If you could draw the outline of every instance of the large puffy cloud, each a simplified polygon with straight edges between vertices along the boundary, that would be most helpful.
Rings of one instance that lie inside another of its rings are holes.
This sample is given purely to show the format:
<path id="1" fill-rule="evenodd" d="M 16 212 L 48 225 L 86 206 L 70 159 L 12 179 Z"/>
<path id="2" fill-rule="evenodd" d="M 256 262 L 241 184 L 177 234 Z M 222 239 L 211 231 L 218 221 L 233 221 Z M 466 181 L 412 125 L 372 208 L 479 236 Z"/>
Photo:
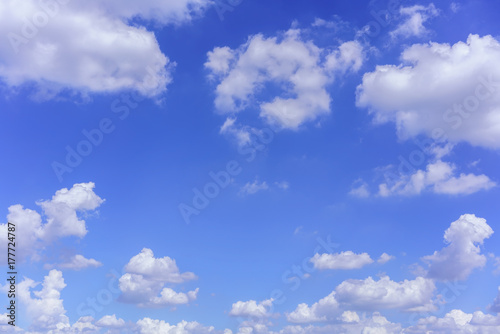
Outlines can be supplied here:
<path id="1" fill-rule="evenodd" d="M 374 262 L 367 253 L 356 254 L 351 251 L 346 251 L 341 253 L 329 254 L 320 254 L 316 253 L 313 258 L 309 261 L 313 263 L 313 264 L 316 269 L 357 269 L 361 268 L 366 265 Z"/>
<path id="2" fill-rule="evenodd" d="M 280 128 L 296 129 L 305 122 L 314 120 L 321 116 L 329 113 L 331 99 L 326 89 L 326 85 L 332 80 L 334 73 L 358 70 L 363 62 L 364 54 L 362 46 L 356 41 L 345 42 L 336 50 L 328 52 L 318 47 L 311 41 L 305 41 L 301 36 L 301 31 L 297 29 L 290 29 L 281 37 L 265 37 L 261 34 L 251 36 L 246 43 L 234 50 L 227 47 L 217 47 L 208 53 L 208 59 L 204 66 L 210 71 L 210 77 L 219 81 L 216 91 L 215 105 L 216 109 L 223 113 L 236 113 L 252 105 L 256 97 L 260 93 L 270 84 L 278 85 L 284 92 L 280 95 L 272 97 L 258 103 L 260 114 L 267 122 Z M 325 58 L 321 55 L 325 53 L 329 53 Z"/>
<path id="3" fill-rule="evenodd" d="M 66 286 L 61 272 L 57 270 L 51 270 L 42 283 L 42 289 L 38 291 L 33 291 L 34 299 L 31 291 L 40 284 L 30 279 L 26 278 L 16 286 L 20 302 L 25 305 L 27 313 L 32 320 L 31 327 L 35 330 L 50 330 L 59 329 L 65 327 L 69 327 L 69 319 L 65 314 L 66 312 L 63 305 L 63 301 L 60 297 L 60 293 Z"/>
<path id="4" fill-rule="evenodd" d="M 490 237 L 493 233 L 492 228 L 487 224 L 485 219 L 479 218 L 472 214 L 463 214 L 458 220 L 453 222 L 445 232 L 444 239 L 448 246 L 439 251 L 434 252 L 434 254 L 423 257 L 423 260 L 429 263 L 427 277 L 442 280 L 465 280 L 475 268 L 480 268 L 484 266 L 486 262 L 486 256 L 482 254 L 478 245 L 483 244 L 484 240 Z"/>
<path id="5" fill-rule="evenodd" d="M 16 248 L 18 259 L 23 259 L 27 257 L 37 260 L 39 256 L 39 250 L 57 239 L 67 237 L 73 236 L 81 238 L 85 236 L 87 232 L 85 220 L 78 218 L 78 213 L 85 213 L 97 209 L 104 201 L 93 191 L 95 184 L 91 182 L 76 184 L 70 189 L 65 188 L 58 190 L 51 200 L 37 202 L 42 208 L 47 219 L 47 223 L 42 223 L 42 218 L 40 214 L 34 210 L 26 209 L 21 205 L 12 205 L 8 209 L 7 221 L 16 224 L 16 238 L 19 242 Z M 7 224 L 0 224 L 0 233 L 2 233 L 2 238 L 0 238 L 0 246 L 6 246 L 7 230 Z"/>
<path id="6" fill-rule="evenodd" d="M 3 43 L 0 47 L 0 77 L 9 86 L 19 86 L 25 83 L 35 83 L 42 98 L 49 98 L 65 89 L 82 93 L 95 92 L 110 92 L 126 89 L 136 90 L 147 96 L 157 95 L 165 91 L 167 86 L 171 81 L 171 72 L 174 65 L 161 51 L 154 34 L 142 27 L 127 22 L 134 18 L 152 20 L 160 24 L 179 24 L 189 21 L 211 2 L 207 0 L 162 1 L 154 0 L 137 2 L 128 0 L 125 5 L 122 1 L 88 1 L 84 3 L 55 0 L 40 1 L 32 0 L 24 1 L 21 7 L 15 0 L 8 0 L 0 2 L 0 31 L 6 31 L 9 43 Z"/>
<path id="7" fill-rule="evenodd" d="M 356 104 L 361 107 L 368 107 L 378 123 L 391 122 L 396 123 L 398 133 L 401 138 L 406 138 L 424 134 L 437 140 L 447 140 L 451 142 L 466 142 L 475 145 L 492 148 L 500 148 L 500 66 L 497 60 L 500 56 L 500 42 L 491 36 L 469 35 L 466 43 L 458 42 L 454 45 L 435 43 L 413 45 L 404 50 L 401 56 L 403 63 L 399 65 L 389 65 L 377 66 L 375 71 L 364 74 L 362 83 L 358 86 Z"/>
<path id="8" fill-rule="evenodd" d="M 151 249 L 144 248 L 139 254 L 133 257 L 125 267 L 126 272 L 119 280 L 119 287 L 122 292 L 119 300 L 129 303 L 133 303 L 140 307 L 155 307 L 170 306 L 182 304 L 187 304 L 197 298 L 198 289 L 186 293 L 180 292 L 176 292 L 172 289 L 164 286 L 168 283 L 178 284 L 197 278 L 192 272 L 180 273 L 175 260 L 169 257 L 155 258 Z"/>

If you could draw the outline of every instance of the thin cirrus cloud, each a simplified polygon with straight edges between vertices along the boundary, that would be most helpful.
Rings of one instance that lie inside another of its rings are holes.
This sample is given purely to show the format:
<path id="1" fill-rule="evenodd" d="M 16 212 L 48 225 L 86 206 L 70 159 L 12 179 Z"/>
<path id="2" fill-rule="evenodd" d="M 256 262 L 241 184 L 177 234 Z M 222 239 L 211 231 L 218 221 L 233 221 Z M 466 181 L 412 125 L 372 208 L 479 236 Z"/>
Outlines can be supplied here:
<path id="1" fill-rule="evenodd" d="M 86 259 L 83 255 L 77 254 L 70 258 L 67 262 L 56 264 L 48 264 L 44 265 L 44 268 L 49 270 L 55 268 L 64 269 L 77 270 L 82 270 L 88 268 L 96 268 L 102 266 L 102 263 L 94 259 Z"/>
<path id="2" fill-rule="evenodd" d="M 138 2 L 127 1 L 128 5 L 118 1 L 88 1 L 84 3 L 61 1 L 45 2 L 32 0 L 24 1 L 22 6 L 12 0 L 0 2 L 0 31 L 6 31 L 9 43 L 2 43 L 0 47 L 0 76 L 8 87 L 19 87 L 25 84 L 33 84 L 36 88 L 38 98 L 50 99 L 65 90 L 82 94 L 115 92 L 126 89 L 137 91 L 146 96 L 156 96 L 164 92 L 167 86 L 172 80 L 171 74 L 175 65 L 162 52 L 153 32 L 130 21 L 136 18 L 155 22 L 161 25 L 173 24 L 177 25 L 187 22 L 200 15 L 210 2 L 202 0 L 164 1 L 151 0 Z"/>

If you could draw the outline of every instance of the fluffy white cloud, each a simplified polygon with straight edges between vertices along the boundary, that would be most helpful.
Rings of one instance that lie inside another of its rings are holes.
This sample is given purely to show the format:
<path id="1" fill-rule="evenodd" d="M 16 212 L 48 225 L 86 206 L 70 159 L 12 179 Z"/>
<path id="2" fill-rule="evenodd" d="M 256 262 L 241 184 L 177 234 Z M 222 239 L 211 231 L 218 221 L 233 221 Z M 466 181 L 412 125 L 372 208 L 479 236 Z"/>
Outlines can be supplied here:
<path id="1" fill-rule="evenodd" d="M 30 256 L 32 260 L 38 260 L 38 252 L 45 246 L 57 239 L 72 236 L 81 238 L 85 236 L 87 232 L 85 221 L 78 218 L 78 213 L 84 213 L 96 209 L 105 201 L 93 192 L 95 185 L 93 182 L 85 183 L 76 184 L 70 189 L 65 188 L 58 190 L 51 200 L 37 202 L 42 208 L 47 219 L 47 223 L 42 223 L 41 215 L 36 211 L 24 208 L 19 204 L 10 206 L 8 209 L 7 221 L 16 224 L 16 238 L 19 242 L 16 249 L 18 261 Z M 0 224 L 0 233 L 2 233 L 0 240 L 0 247 L 6 247 L 7 237 L 7 224 Z"/>
<path id="2" fill-rule="evenodd" d="M 429 191 L 440 194 L 463 195 L 471 194 L 483 190 L 488 190 L 498 185 L 484 174 L 476 175 L 471 173 L 456 175 L 456 166 L 450 163 L 438 160 L 427 165 L 425 170 L 420 169 L 409 175 L 401 174 L 398 179 L 391 180 L 392 184 L 385 183 L 379 184 L 379 196 L 402 195 L 417 195 L 424 191 Z"/>
<path id="3" fill-rule="evenodd" d="M 500 56 L 500 43 L 491 36 L 469 35 L 466 43 L 460 41 L 454 45 L 435 43 L 413 45 L 404 50 L 401 56 L 403 63 L 399 65 L 389 65 L 377 66 L 375 71 L 364 74 L 362 82 L 357 89 L 357 98 L 356 102 L 359 107 L 367 107 L 379 123 L 392 122 L 396 123 L 398 134 L 402 139 L 424 134 L 438 141 L 465 142 L 475 145 L 492 148 L 500 148 L 500 81 L 500 66 L 497 60 Z"/>
<path id="4" fill-rule="evenodd" d="M 363 48 L 357 41 L 344 42 L 337 50 L 330 52 L 326 59 L 322 59 L 323 50 L 318 47 L 312 42 L 303 40 L 300 29 L 290 29 L 281 37 L 273 37 L 267 38 L 260 34 L 249 37 L 248 42 L 236 49 L 231 49 L 227 47 L 217 47 L 207 54 L 208 59 L 204 66 L 210 71 L 209 77 L 220 81 L 216 89 L 215 108 L 221 112 L 234 114 L 252 105 L 257 94 L 262 92 L 266 85 L 275 84 L 284 89 L 283 94 L 270 100 L 259 102 L 260 116 L 270 124 L 281 128 L 296 129 L 305 122 L 314 120 L 321 116 L 329 113 L 331 99 L 326 89 L 326 85 L 332 80 L 334 73 L 344 73 L 349 70 L 359 70 L 364 58 Z"/>
<path id="5" fill-rule="evenodd" d="M 379 258 L 377 261 L 377 263 L 382 264 L 384 264 L 389 261 L 394 259 L 395 257 L 384 252 Z"/>
<path id="6" fill-rule="evenodd" d="M 64 90 L 85 94 L 95 92 L 111 92 L 127 89 L 135 90 L 147 96 L 153 96 L 164 92 L 171 81 L 171 72 L 175 64 L 171 62 L 161 51 L 154 34 L 130 20 L 137 18 L 152 21 L 158 24 L 179 24 L 189 21 L 200 13 L 211 1 L 204 0 L 160 1 L 156 0 L 140 1 L 90 1 L 82 2 L 55 0 L 38 1 L 26 0 L 21 7 L 15 0 L 8 0 L 0 2 L 0 31 L 5 31 L 9 42 L 0 44 L 0 76 L 8 86 L 16 87 L 26 83 L 34 84 L 41 98 L 50 98 Z"/>
<path id="7" fill-rule="evenodd" d="M 96 268 L 102 266 L 102 263 L 94 259 L 88 259 L 81 255 L 77 254 L 70 258 L 68 262 L 64 262 L 59 264 L 48 264 L 44 265 L 44 268 L 47 269 L 57 268 L 61 269 L 80 270 L 92 267 Z"/>
<path id="8" fill-rule="evenodd" d="M 139 254 L 133 257 L 125 267 L 126 272 L 119 280 L 119 287 L 122 292 L 120 300 L 124 302 L 137 304 L 140 307 L 158 307 L 182 304 L 187 304 L 197 298 L 198 289 L 186 293 L 180 292 L 176 292 L 170 288 L 164 287 L 166 283 L 182 283 L 190 280 L 197 279 L 193 272 L 180 273 L 175 260 L 168 257 L 159 258 L 155 258 L 151 249 L 144 248 Z"/>
<path id="9" fill-rule="evenodd" d="M 35 288 L 40 284 L 30 279 L 26 278 L 16 286 L 20 302 L 24 304 L 26 308 L 26 314 L 32 319 L 31 326 L 34 330 L 46 330 L 44 331 L 59 329 L 69 326 L 69 318 L 65 315 L 66 311 L 63 305 L 63 301 L 60 297 L 60 293 L 66 286 L 61 272 L 57 270 L 51 270 L 42 283 L 42 289 L 37 291 L 30 291 Z"/>
<path id="10" fill-rule="evenodd" d="M 190 322 L 184 321 L 180 322 L 176 325 L 172 325 L 162 320 L 156 320 L 149 318 L 144 318 L 137 321 L 138 331 L 141 334 L 155 334 L 159 333 L 170 334 L 202 334 L 215 333 L 214 327 L 205 327 L 197 322 Z"/>
<path id="11" fill-rule="evenodd" d="M 432 316 L 425 318 L 419 319 L 417 325 L 407 328 L 405 332 L 410 333 L 419 333 L 423 334 L 428 333 L 447 333 L 451 334 L 474 333 L 494 334 L 500 332 L 500 317 L 482 313 L 481 311 L 477 311 L 472 314 L 465 313 L 461 310 L 455 309 L 446 314 L 443 318 L 439 318 Z"/>
<path id="12" fill-rule="evenodd" d="M 111 315 L 105 315 L 94 324 L 99 327 L 118 329 L 119 328 L 123 328 L 125 324 L 124 320 L 120 318 L 117 318 L 115 314 Z"/>
<path id="13" fill-rule="evenodd" d="M 390 32 L 390 36 L 393 38 L 402 37 L 407 38 L 413 36 L 420 37 L 424 36 L 428 34 L 428 30 L 424 27 L 424 23 L 431 18 L 438 16 L 439 12 L 432 3 L 427 6 L 417 5 L 409 7 L 401 7 L 399 12 L 405 19 L 396 29 Z"/>
<path id="14" fill-rule="evenodd" d="M 463 214 L 458 220 L 453 222 L 445 232 L 444 239 L 448 246 L 439 251 L 434 252 L 434 254 L 423 257 L 423 260 L 429 263 L 427 277 L 442 280 L 465 280 L 475 268 L 480 268 L 484 266 L 486 262 L 486 256 L 482 254 L 478 245 L 482 245 L 485 239 L 489 238 L 493 233 L 492 228 L 487 224 L 485 219 L 479 218 L 472 214 Z"/>
<path id="15" fill-rule="evenodd" d="M 287 314 L 287 320 L 292 323 L 301 323 L 322 322 L 333 319 L 339 312 L 339 305 L 335 297 L 335 292 L 332 293 L 310 306 L 304 303 L 299 304 L 295 310 L 289 314 Z"/>
<path id="16" fill-rule="evenodd" d="M 374 310 L 391 309 L 399 309 L 405 311 L 428 311 L 434 309 L 434 305 L 432 299 L 435 288 L 434 282 L 430 279 L 419 277 L 413 280 L 405 280 L 401 282 L 392 281 L 388 276 L 384 276 L 377 281 L 370 277 L 364 280 L 358 280 L 352 279 L 344 281 L 335 288 L 335 298 L 342 306 L 355 309 L 370 309 Z"/>
<path id="17" fill-rule="evenodd" d="M 273 298 L 258 302 L 254 300 L 244 301 L 239 301 L 233 304 L 231 309 L 229 313 L 230 316 L 239 317 L 245 317 L 264 318 L 270 316 L 269 310 L 271 307 L 273 302 Z"/>
<path id="18" fill-rule="evenodd" d="M 317 253 L 310 260 L 313 264 L 316 269 L 357 269 L 361 268 L 366 265 L 374 262 L 367 253 L 356 254 L 351 251 L 346 251 L 341 253 L 329 254 L 325 253 L 321 255 Z"/>

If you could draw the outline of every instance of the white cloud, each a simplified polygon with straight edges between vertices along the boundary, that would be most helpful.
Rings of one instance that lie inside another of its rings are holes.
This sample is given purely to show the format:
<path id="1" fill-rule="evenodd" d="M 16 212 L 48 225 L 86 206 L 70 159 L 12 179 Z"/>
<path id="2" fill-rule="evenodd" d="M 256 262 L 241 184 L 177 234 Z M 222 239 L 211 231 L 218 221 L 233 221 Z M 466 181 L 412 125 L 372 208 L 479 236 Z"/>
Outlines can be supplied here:
<path id="1" fill-rule="evenodd" d="M 417 37 L 422 37 L 428 34 L 430 32 L 424 27 L 424 23 L 430 19 L 439 15 L 439 11 L 432 3 L 427 6 L 417 5 L 409 7 L 400 7 L 400 15 L 406 18 L 397 28 L 389 33 L 392 38 L 402 37 L 406 38 L 414 36 Z"/>
<path id="2" fill-rule="evenodd" d="M 264 181 L 262 182 L 258 182 L 260 181 L 256 180 L 252 183 L 248 182 L 241 188 L 239 193 L 242 195 L 249 195 L 254 194 L 260 191 L 266 190 L 270 189 L 269 188 L 268 184 Z"/>
<path id="3" fill-rule="evenodd" d="M 395 257 L 384 252 L 379 258 L 377 261 L 377 263 L 382 264 L 384 264 L 391 260 L 395 259 Z"/>
<path id="4" fill-rule="evenodd" d="M 186 304 L 196 299 L 199 289 L 192 290 L 186 293 L 180 292 L 175 292 L 172 288 L 164 287 L 166 283 L 173 283 L 177 284 L 196 279 L 196 276 L 191 272 L 180 273 L 175 260 L 168 257 L 159 258 L 155 258 L 151 249 L 144 248 L 139 254 L 133 257 L 125 267 L 126 272 L 119 280 L 119 287 L 122 292 L 119 300 L 128 303 L 133 303 L 140 307 L 159 307 Z"/>
<path id="5" fill-rule="evenodd" d="M 403 311 L 428 311 L 434 309 L 434 304 L 432 298 L 435 288 L 433 281 L 422 277 L 418 277 L 413 280 L 405 280 L 401 282 L 392 281 L 387 275 L 376 281 L 369 277 L 364 280 L 358 280 L 352 279 L 344 281 L 335 288 L 335 299 L 344 307 L 363 310 L 399 309 Z"/>
<path id="6" fill-rule="evenodd" d="M 436 251 L 431 255 L 423 257 L 423 260 L 429 263 L 429 267 L 427 276 L 434 279 L 445 280 L 465 280 L 475 268 L 480 268 L 484 266 L 486 262 L 486 256 L 482 254 L 478 245 L 482 245 L 485 239 L 489 238 L 493 233 L 492 228 L 487 224 L 485 219 L 479 218 L 472 214 L 463 214 L 457 221 L 453 222 L 445 232 L 444 239 L 448 246 L 439 251 Z"/>
<path id="7" fill-rule="evenodd" d="M 375 71 L 364 74 L 362 82 L 358 87 L 356 104 L 360 107 L 367 107 L 378 123 L 395 122 L 400 138 L 414 137 L 422 133 L 438 141 L 447 140 L 452 143 L 467 142 L 474 145 L 492 148 L 500 148 L 500 91 L 499 87 L 500 73 L 500 66 L 497 60 L 500 56 L 500 43 L 491 36 L 469 35 L 466 43 L 459 42 L 454 45 L 435 43 L 413 45 L 404 50 L 401 56 L 403 63 L 399 65 L 389 65 L 377 66 Z"/>
<path id="8" fill-rule="evenodd" d="M 227 47 L 217 47 L 208 53 L 208 60 L 204 65 L 210 72 L 210 78 L 217 78 L 220 82 L 216 89 L 215 108 L 221 112 L 234 114 L 250 106 L 255 103 L 256 95 L 262 91 L 266 84 L 275 84 L 282 88 L 284 93 L 266 101 L 257 102 L 260 110 L 260 116 L 270 124 L 281 128 L 296 129 L 304 123 L 318 118 L 329 113 L 331 99 L 325 87 L 333 78 L 334 72 L 345 72 L 350 69 L 358 70 L 363 60 L 363 51 L 361 45 L 354 41 L 344 43 L 340 47 L 329 54 L 326 61 L 322 59 L 323 50 L 317 47 L 313 42 L 303 40 L 299 29 L 290 29 L 281 37 L 273 37 L 267 38 L 260 34 L 250 36 L 247 42 L 236 49 L 231 49 Z"/>
<path id="9" fill-rule="evenodd" d="M 482 313 L 481 311 L 477 311 L 472 314 L 465 313 L 461 310 L 455 309 L 446 314 L 442 319 L 435 316 L 419 319 L 417 324 L 407 329 L 407 333 L 448 333 L 452 334 L 471 333 L 477 333 L 492 334 L 500 332 L 500 317 Z"/>
<path id="10" fill-rule="evenodd" d="M 32 260 L 39 260 L 39 251 L 49 244 L 57 239 L 72 236 L 81 238 L 85 236 L 87 232 L 85 221 L 78 218 L 78 213 L 84 213 L 96 209 L 105 201 L 93 192 L 95 185 L 93 182 L 85 183 L 76 184 L 70 189 L 64 188 L 57 191 L 51 200 L 36 202 L 42 209 L 47 219 L 47 223 L 42 223 L 42 218 L 40 214 L 34 210 L 26 209 L 21 205 L 13 205 L 8 208 L 9 212 L 7 216 L 7 221 L 16 224 L 16 238 L 19 242 L 16 248 L 16 255 L 19 261 L 30 256 Z M 7 230 L 7 224 L 0 224 L 0 233 L 2 233 L 2 238 L 0 238 L 0 246 L 6 246 Z"/>
<path id="11" fill-rule="evenodd" d="M 159 333 L 170 334 L 202 334 L 215 333 L 214 327 L 205 327 L 197 322 L 193 322 L 181 321 L 176 325 L 172 325 L 162 320 L 155 320 L 147 317 L 137 321 L 138 331 L 141 334 L 155 334 Z"/>
<path id="12" fill-rule="evenodd" d="M 239 301 L 233 304 L 231 309 L 229 313 L 230 316 L 239 317 L 245 317 L 264 318 L 270 316 L 269 310 L 271 307 L 273 302 L 273 298 L 258 302 L 254 300 L 244 301 Z"/>
<path id="13" fill-rule="evenodd" d="M 60 293 L 66 286 L 61 272 L 57 270 L 51 270 L 42 283 L 42 289 L 37 291 L 30 291 L 35 288 L 40 284 L 30 279 L 26 278 L 16 286 L 20 302 L 24 304 L 26 308 L 26 314 L 32 319 L 31 326 L 34 330 L 44 330 L 46 331 L 64 327 L 69 327 L 69 318 L 65 315 L 66 311 L 63 305 L 63 301 L 60 297 Z"/>
<path id="14" fill-rule="evenodd" d="M 118 328 L 122 328 L 125 326 L 125 322 L 122 318 L 117 318 L 115 314 L 111 315 L 105 315 L 94 324 L 99 327 L 118 329 Z"/>
<path id="15" fill-rule="evenodd" d="M 366 198 L 370 196 L 370 192 L 368 186 L 369 185 L 361 180 L 358 180 L 354 183 L 356 184 L 360 184 L 356 186 L 356 185 L 349 191 L 349 195 L 360 198 Z"/>
<path id="16" fill-rule="evenodd" d="M 138 18 L 162 25 L 189 22 L 194 16 L 198 16 L 211 1 L 204 0 L 160 1 L 156 0 L 140 1 L 87 1 L 83 3 L 72 1 L 46 1 L 26 0 L 21 7 L 15 0 L 8 0 L 0 2 L 0 30 L 5 32 L 9 42 L 0 44 L 0 75 L 5 83 L 12 88 L 27 84 L 34 84 L 40 98 L 51 98 L 65 90 L 84 94 L 113 92 L 126 89 L 135 90 L 147 96 L 155 96 L 165 91 L 168 84 L 172 81 L 171 74 L 174 64 L 162 53 L 153 32 L 147 30 L 131 20 Z"/>
<path id="17" fill-rule="evenodd" d="M 335 292 L 332 293 L 310 306 L 304 303 L 299 304 L 295 310 L 289 314 L 287 314 L 287 320 L 292 323 L 302 323 L 323 322 L 328 320 L 332 320 L 339 312 L 339 304 L 335 298 Z"/>
<path id="18" fill-rule="evenodd" d="M 351 251 L 346 251 L 341 253 L 329 254 L 325 253 L 321 255 L 317 253 L 311 258 L 310 262 L 312 262 L 315 268 L 320 270 L 325 269 L 357 269 L 361 268 L 366 265 L 374 262 L 367 253 L 356 254 Z"/>
<path id="19" fill-rule="evenodd" d="M 48 264 L 44 265 L 44 268 L 47 269 L 57 268 L 61 269 L 80 270 L 93 267 L 96 268 L 102 266 L 102 263 L 94 259 L 88 259 L 81 255 L 77 254 L 70 258 L 68 262 L 57 264 Z"/>
<path id="20" fill-rule="evenodd" d="M 425 170 L 420 169 L 409 175 L 400 174 L 399 179 L 391 180 L 393 184 L 384 183 L 380 184 L 378 194 L 384 197 L 392 195 L 417 195 L 425 191 L 429 191 L 440 194 L 461 195 L 468 195 L 483 190 L 488 190 L 498 185 L 484 174 L 476 175 L 471 173 L 467 174 L 462 173 L 459 175 L 455 174 L 456 166 L 450 163 L 438 160 L 427 165 Z"/>

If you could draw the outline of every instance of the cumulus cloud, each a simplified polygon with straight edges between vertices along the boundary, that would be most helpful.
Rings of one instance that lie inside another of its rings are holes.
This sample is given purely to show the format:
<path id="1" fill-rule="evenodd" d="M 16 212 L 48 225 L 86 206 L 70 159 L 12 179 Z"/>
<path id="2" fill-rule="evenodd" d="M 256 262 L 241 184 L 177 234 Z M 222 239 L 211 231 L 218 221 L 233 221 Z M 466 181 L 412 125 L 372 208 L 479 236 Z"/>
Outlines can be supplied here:
<path id="1" fill-rule="evenodd" d="M 279 128 L 296 129 L 305 122 L 314 120 L 329 113 L 331 99 L 326 89 L 327 84 L 331 81 L 335 73 L 359 70 L 364 58 L 363 48 L 357 41 L 344 42 L 337 50 L 328 52 L 318 47 L 311 41 L 303 40 L 300 29 L 289 29 L 283 36 L 266 38 L 261 33 L 250 37 L 246 43 L 235 49 L 227 47 L 217 47 L 208 53 L 205 66 L 209 71 L 209 77 L 219 82 L 216 89 L 215 107 L 219 112 L 235 114 L 257 103 L 260 110 L 260 115 L 266 122 Z M 282 88 L 283 93 L 265 101 L 256 102 L 256 96 L 270 83 Z M 328 53 L 325 60 L 324 53 Z"/>
<path id="2" fill-rule="evenodd" d="M 16 237 L 19 241 L 16 251 L 16 256 L 21 260 L 29 257 L 33 260 L 39 260 L 39 251 L 52 242 L 58 239 L 71 236 L 82 238 L 87 234 L 86 222 L 78 217 L 78 213 L 85 213 L 96 209 L 105 201 L 93 192 L 95 185 L 93 182 L 76 184 L 70 189 L 64 188 L 57 191 L 51 200 L 42 201 L 36 202 L 42 209 L 47 221 L 42 224 L 42 216 L 37 212 L 33 210 L 24 208 L 19 204 L 10 206 L 8 209 L 7 221 L 16 224 Z M 7 224 L 0 224 L 0 233 L 2 233 L 2 238 L 0 238 L 0 246 L 6 248 L 7 236 Z"/>
<path id="3" fill-rule="evenodd" d="M 402 64 L 377 66 L 375 71 L 364 74 L 362 83 L 358 86 L 356 104 L 360 107 L 366 107 L 374 117 L 375 121 L 381 123 L 392 122 L 396 124 L 398 135 L 402 138 L 414 137 L 420 134 L 426 135 L 437 141 L 466 142 L 473 145 L 494 148 L 500 148 L 500 119 L 498 115 L 500 107 L 500 66 L 497 60 L 500 56 L 500 43 L 490 35 L 483 36 L 469 35 L 466 42 L 458 42 L 453 45 L 442 43 L 415 44 L 402 51 Z"/>
<path id="4" fill-rule="evenodd" d="M 233 304 L 231 309 L 229 313 L 230 316 L 239 317 L 265 318 L 271 315 L 269 312 L 273 302 L 273 298 L 258 302 L 254 300 L 245 301 L 239 301 Z"/>
<path id="5" fill-rule="evenodd" d="M 476 333 L 498 333 L 500 330 L 500 316 L 496 316 L 485 314 L 481 311 L 477 311 L 471 314 L 463 312 L 462 310 L 454 309 L 441 318 L 434 316 L 419 319 L 416 325 L 407 328 L 406 332 L 411 333 Z"/>
<path id="6" fill-rule="evenodd" d="M 190 334 L 202 334 L 215 333 L 214 327 L 207 327 L 203 326 L 197 322 L 192 322 L 182 321 L 175 325 L 171 325 L 163 320 L 157 320 L 146 317 L 137 321 L 138 331 L 141 334 L 158 334 L 156 333 L 173 334 L 181 333 Z"/>
<path id="7" fill-rule="evenodd" d="M 341 253 L 329 254 L 325 253 L 321 254 L 316 253 L 310 261 L 316 269 L 345 269 L 357 269 L 361 268 L 366 265 L 373 263 L 373 261 L 370 256 L 366 253 L 357 254 L 350 251 L 346 251 Z"/>
<path id="8" fill-rule="evenodd" d="M 370 277 L 364 280 L 351 279 L 344 281 L 335 288 L 335 299 L 344 307 L 355 309 L 366 310 L 398 309 L 404 311 L 429 311 L 435 308 L 434 303 L 432 299 L 435 288 L 434 282 L 430 279 L 418 277 L 413 280 L 406 280 L 399 282 L 392 281 L 388 276 L 384 276 L 377 281 Z"/>
<path id="9" fill-rule="evenodd" d="M 303 323 L 322 322 L 334 319 L 339 312 L 339 304 L 335 298 L 335 292 L 332 293 L 310 306 L 305 303 L 299 304 L 295 310 L 287 315 L 287 320 L 292 323 Z"/>
<path id="10" fill-rule="evenodd" d="M 430 32 L 424 27 L 424 23 L 430 19 L 439 15 L 439 11 L 432 3 L 427 6 L 417 5 L 406 7 L 401 7 L 399 11 L 400 15 L 404 17 L 404 21 L 399 24 L 397 28 L 389 33 L 392 38 L 402 37 L 406 38 L 414 36 L 417 37 L 422 37 L 428 34 Z"/>
<path id="11" fill-rule="evenodd" d="M 493 233 L 492 228 L 487 224 L 485 219 L 477 217 L 472 214 L 463 214 L 458 220 L 453 222 L 445 232 L 444 239 L 448 246 L 439 251 L 436 251 L 431 255 L 423 257 L 423 260 L 429 264 L 427 277 L 442 280 L 463 280 L 467 278 L 474 269 L 483 267 L 486 262 L 486 256 L 482 254 L 479 245 L 482 245 L 485 239 L 489 238 Z"/>
<path id="12" fill-rule="evenodd" d="M 44 265 L 44 268 L 47 269 L 57 268 L 61 269 L 80 270 L 93 267 L 96 268 L 102 266 L 102 263 L 94 259 L 88 259 L 81 255 L 77 254 L 70 258 L 69 261 L 58 264 L 48 264 Z"/>
<path id="13" fill-rule="evenodd" d="M 165 91 L 168 84 L 172 81 L 171 74 L 174 64 L 162 53 L 154 34 L 132 21 L 136 18 L 153 22 L 160 25 L 184 23 L 199 15 L 211 1 L 205 0 L 159 1 L 151 0 L 138 2 L 132 1 L 88 1 L 84 3 L 61 1 L 40 1 L 32 0 L 24 1 L 21 7 L 15 0 L 7 0 L 0 3 L 0 30 L 7 32 L 8 43 L 3 43 L 0 47 L 0 76 L 9 87 L 17 87 L 27 83 L 32 84 L 38 89 L 38 95 L 43 98 L 50 98 L 64 90 L 85 94 L 95 92 L 100 93 L 113 92 L 126 89 L 135 90 L 147 96 L 155 96 Z"/>
<path id="14" fill-rule="evenodd" d="M 455 164 L 438 160 L 428 164 L 425 170 L 420 169 L 409 175 L 401 174 L 396 178 L 391 180 L 391 183 L 383 183 L 379 185 L 378 195 L 385 197 L 393 195 L 417 195 L 425 191 L 428 191 L 439 194 L 460 195 L 468 195 L 483 190 L 488 190 L 498 185 L 484 174 L 477 175 L 470 173 L 468 174 L 462 173 L 457 176 Z"/>
<path id="15" fill-rule="evenodd" d="M 69 327 L 69 318 L 65 315 L 66 311 L 63 305 L 63 301 L 60 297 L 60 293 L 66 286 L 61 272 L 57 270 L 51 270 L 42 283 L 42 289 L 37 291 L 30 291 L 40 284 L 30 279 L 26 278 L 17 285 L 17 291 L 20 302 L 24 304 L 26 308 L 27 314 L 32 320 L 31 327 L 35 330 L 45 331 L 57 329 L 63 327 Z"/>
<path id="16" fill-rule="evenodd" d="M 186 304 L 196 299 L 199 289 L 192 290 L 186 293 L 180 292 L 176 292 L 172 289 L 164 286 L 168 283 L 179 284 L 191 280 L 196 279 L 196 275 L 191 272 L 180 273 L 175 260 L 169 257 L 155 258 L 151 249 L 145 248 L 138 254 L 134 256 L 125 267 L 125 273 L 119 280 L 119 287 L 122 292 L 120 300 L 127 303 L 133 303 L 140 307 L 159 307 Z"/>
<path id="17" fill-rule="evenodd" d="M 125 322 L 122 318 L 117 318 L 115 314 L 111 315 L 106 315 L 104 316 L 95 323 L 96 326 L 100 327 L 116 329 L 122 328 L 125 326 Z"/>

